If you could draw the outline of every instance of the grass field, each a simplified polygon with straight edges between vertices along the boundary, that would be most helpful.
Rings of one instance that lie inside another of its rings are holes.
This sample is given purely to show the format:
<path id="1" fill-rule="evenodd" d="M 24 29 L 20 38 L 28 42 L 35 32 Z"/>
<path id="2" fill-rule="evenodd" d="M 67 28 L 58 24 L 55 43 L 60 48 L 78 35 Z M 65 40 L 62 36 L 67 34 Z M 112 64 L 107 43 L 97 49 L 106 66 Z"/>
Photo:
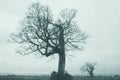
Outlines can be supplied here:
<path id="1" fill-rule="evenodd" d="M 49 80 L 49 76 L 44 76 L 46 75 L 42 76 L 29 76 L 15 75 L 3 75 L 5 76 L 0 76 L 0 80 Z M 120 76 L 113 76 L 115 77 L 109 76 L 97 76 L 93 78 L 92 78 L 85 76 L 74 76 L 74 80 L 120 80 Z"/>

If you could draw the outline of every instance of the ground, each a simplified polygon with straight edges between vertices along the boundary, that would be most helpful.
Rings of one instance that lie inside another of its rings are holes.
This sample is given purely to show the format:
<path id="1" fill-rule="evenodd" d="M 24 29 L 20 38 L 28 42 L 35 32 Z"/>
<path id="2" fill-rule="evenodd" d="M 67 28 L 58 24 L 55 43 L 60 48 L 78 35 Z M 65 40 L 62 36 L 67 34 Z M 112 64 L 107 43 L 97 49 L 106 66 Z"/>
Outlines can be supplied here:
<path id="1" fill-rule="evenodd" d="M 1 80 L 49 80 L 49 76 L 48 75 L 36 76 L 31 76 L 17 75 L 6 75 L 2 76 L 1 74 L 0 79 Z M 92 78 L 85 76 L 74 76 L 74 79 L 72 80 L 120 80 L 120 76 L 97 76 L 93 78 Z"/>

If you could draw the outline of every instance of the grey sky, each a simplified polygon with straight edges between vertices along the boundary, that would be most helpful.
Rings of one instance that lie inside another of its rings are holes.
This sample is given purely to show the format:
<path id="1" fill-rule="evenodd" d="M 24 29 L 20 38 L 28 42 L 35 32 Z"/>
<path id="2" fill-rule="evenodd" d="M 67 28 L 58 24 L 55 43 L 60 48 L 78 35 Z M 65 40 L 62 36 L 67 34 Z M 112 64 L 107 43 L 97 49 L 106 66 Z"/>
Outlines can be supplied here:
<path id="1" fill-rule="evenodd" d="M 86 62 L 97 62 L 98 64 L 95 72 L 98 74 L 120 74 L 120 41 L 120 22 L 119 24 L 120 18 L 120 1 L 118 0 L 41 0 L 41 3 L 50 6 L 50 7 L 57 18 L 57 15 L 61 9 L 68 8 L 74 8 L 78 10 L 77 16 L 76 19 L 81 30 L 85 31 L 86 32 L 91 36 L 87 41 L 84 51 L 77 52 L 79 51 L 72 52 L 77 56 L 69 58 L 72 60 L 67 59 L 67 62 L 66 69 L 69 73 L 74 74 L 81 74 L 79 70 L 79 67 Z M 54 70 L 57 70 L 57 63 L 58 59 L 56 54 L 56 59 L 52 59 L 44 57 L 41 58 L 38 56 L 33 55 L 23 56 L 20 55 L 15 53 L 15 48 L 17 47 L 13 44 L 8 43 L 7 41 L 11 32 L 15 32 L 16 30 L 19 26 L 19 22 L 23 19 L 24 15 L 24 13 L 27 12 L 28 5 L 29 7 L 32 2 L 35 2 L 35 0 L 0 0 L 0 64 L 1 68 L 0 69 L 0 73 L 35 73 L 33 74 L 40 73 L 47 73 L 47 74 Z"/>

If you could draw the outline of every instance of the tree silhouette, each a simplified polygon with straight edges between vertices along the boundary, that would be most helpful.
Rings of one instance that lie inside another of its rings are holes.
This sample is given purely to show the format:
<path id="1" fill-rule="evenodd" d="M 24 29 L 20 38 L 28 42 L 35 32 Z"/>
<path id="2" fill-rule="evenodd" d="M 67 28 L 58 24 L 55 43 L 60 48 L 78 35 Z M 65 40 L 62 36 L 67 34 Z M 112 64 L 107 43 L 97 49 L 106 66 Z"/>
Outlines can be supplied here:
<path id="1" fill-rule="evenodd" d="M 24 18 L 21 24 L 21 27 L 19 27 L 18 32 L 11 35 L 11 39 L 15 42 L 19 43 L 20 45 L 19 49 L 16 51 L 22 55 L 27 55 L 33 53 L 37 53 L 42 55 L 48 57 L 54 54 L 58 54 L 59 58 L 58 69 L 58 75 L 59 75 L 58 79 L 61 80 L 63 75 L 64 75 L 65 67 L 65 51 L 76 50 L 76 49 L 80 50 L 84 47 L 82 45 L 84 44 L 86 39 L 89 36 L 81 31 L 76 24 L 74 20 L 74 18 L 76 14 L 77 11 L 73 9 L 70 10 L 66 9 L 61 11 L 60 14 L 59 18 L 55 20 L 53 18 L 53 14 L 52 14 L 50 9 L 48 6 L 44 6 L 37 2 L 38 3 L 33 3 L 29 8 L 27 14 L 26 12 L 26 17 Z"/>
<path id="2" fill-rule="evenodd" d="M 85 63 L 85 64 L 81 66 L 80 70 L 83 72 L 88 72 L 91 77 L 94 77 L 93 71 L 95 70 L 95 67 L 97 63 L 90 63 L 89 62 Z"/>

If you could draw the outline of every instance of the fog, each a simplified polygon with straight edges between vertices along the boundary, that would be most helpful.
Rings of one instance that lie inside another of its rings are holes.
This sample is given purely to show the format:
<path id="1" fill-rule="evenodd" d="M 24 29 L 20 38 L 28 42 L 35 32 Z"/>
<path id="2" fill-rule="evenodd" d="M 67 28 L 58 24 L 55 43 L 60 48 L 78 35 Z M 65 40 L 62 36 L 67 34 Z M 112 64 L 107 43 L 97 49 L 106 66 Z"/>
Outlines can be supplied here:
<path id="1" fill-rule="evenodd" d="M 84 31 L 90 35 L 90 38 L 87 39 L 87 42 L 84 47 L 85 47 L 83 51 L 75 51 L 71 53 L 70 54 L 74 53 L 74 57 L 67 56 L 66 69 L 69 73 L 74 74 L 82 74 L 79 69 L 81 65 L 85 63 L 86 62 L 96 62 L 99 64 L 96 66 L 95 73 L 98 74 L 109 74 L 107 75 L 116 74 L 120 74 L 120 25 L 119 20 L 120 22 L 120 1 L 118 0 L 40 0 L 41 4 L 48 5 L 52 10 L 52 11 L 55 16 L 55 19 L 60 11 L 61 10 L 66 8 L 70 9 L 72 8 L 77 9 L 77 13 L 76 20 L 81 30 Z M 20 27 L 20 21 L 22 21 L 25 16 L 26 11 L 27 13 L 27 9 L 33 2 L 40 1 L 38 0 L 0 0 L 0 68 L 0 73 L 8 74 L 50 74 L 53 70 L 57 70 L 58 62 L 58 56 L 56 55 L 48 58 L 39 56 L 40 55 L 32 55 L 23 56 L 15 52 L 16 48 L 17 48 L 16 44 L 12 43 L 9 43 L 8 41 L 10 34 L 16 32 L 17 28 Z"/>

